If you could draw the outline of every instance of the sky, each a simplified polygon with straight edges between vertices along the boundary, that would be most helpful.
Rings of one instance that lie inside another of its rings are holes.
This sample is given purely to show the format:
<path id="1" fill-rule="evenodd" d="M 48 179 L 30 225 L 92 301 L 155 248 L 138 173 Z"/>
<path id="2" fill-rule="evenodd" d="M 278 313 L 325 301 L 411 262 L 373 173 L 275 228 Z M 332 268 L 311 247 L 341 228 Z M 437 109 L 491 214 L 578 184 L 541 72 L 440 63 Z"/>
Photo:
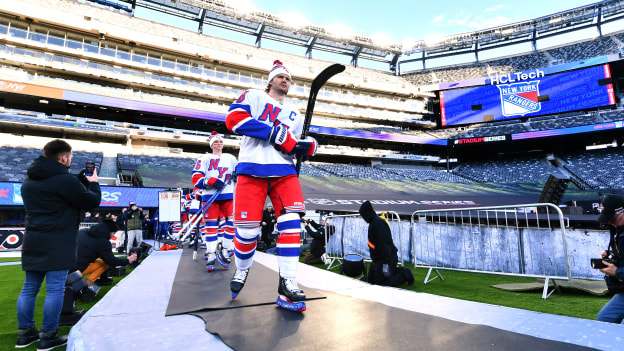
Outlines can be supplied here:
<path id="1" fill-rule="evenodd" d="M 343 33 L 362 34 L 386 42 L 402 43 L 404 51 L 409 42 L 420 40 L 433 40 L 437 37 L 474 31 L 512 23 L 551 14 L 596 2 L 584 0 L 534 0 L 512 1 L 490 0 L 444 0 L 439 7 L 432 1 L 425 2 L 417 0 L 406 1 L 338 0 L 293 0 L 284 2 L 272 0 L 223 0 L 231 5 L 247 11 L 260 10 L 276 14 L 285 21 L 300 24 L 307 23 L 324 26 Z M 538 41 L 538 49 L 597 36 L 597 30 L 593 28 Z M 255 45 L 255 37 L 211 26 L 204 26 L 204 34 L 211 35 L 252 45 Z M 479 55 L 480 60 L 527 52 L 531 50 L 530 42 L 500 49 L 482 51 Z M 475 62 L 474 54 L 467 55 L 428 61 L 427 68 L 452 64 Z M 302 55 L 306 54 L 303 48 L 263 39 L 261 47 Z M 313 58 L 349 64 L 351 57 L 326 53 L 315 50 Z M 360 66 L 384 70 L 389 69 L 387 64 L 361 60 Z M 401 70 L 404 72 L 423 68 L 422 63 L 418 62 L 405 65 Z M 156 13 L 150 13 L 143 16 L 138 16 L 166 23 L 169 21 L 158 19 L 163 15 Z M 197 24 L 190 21 L 186 24 L 174 23 L 168 23 L 191 30 L 196 30 Z M 614 29 L 603 28 L 603 33 L 622 29 L 622 22 L 610 25 Z"/>
<path id="2" fill-rule="evenodd" d="M 250 3 L 258 9 L 289 17 L 297 17 L 297 13 L 312 23 L 323 25 L 343 25 L 358 33 L 370 36 L 385 35 L 400 43 L 406 40 L 423 40 L 433 36 L 454 34 L 488 28 L 520 21 L 566 10 L 596 2 L 583 0 L 534 0 L 512 1 L 488 0 L 443 0 L 438 7 L 435 1 L 391 1 L 367 0 L 353 1 L 331 0 L 280 1 L 268 0 L 231 0 L 229 2 Z"/>

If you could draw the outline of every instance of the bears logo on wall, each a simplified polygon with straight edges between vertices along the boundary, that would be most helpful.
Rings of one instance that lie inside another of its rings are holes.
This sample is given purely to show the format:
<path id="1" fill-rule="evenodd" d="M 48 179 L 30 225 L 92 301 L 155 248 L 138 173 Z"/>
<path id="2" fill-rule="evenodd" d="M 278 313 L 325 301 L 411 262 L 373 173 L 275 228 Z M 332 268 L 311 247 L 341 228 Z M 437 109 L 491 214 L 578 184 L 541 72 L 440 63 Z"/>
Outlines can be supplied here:
<path id="1" fill-rule="evenodd" d="M 22 247 L 24 235 L 25 230 L 0 230 L 0 250 L 8 250 L 21 249 Z"/>

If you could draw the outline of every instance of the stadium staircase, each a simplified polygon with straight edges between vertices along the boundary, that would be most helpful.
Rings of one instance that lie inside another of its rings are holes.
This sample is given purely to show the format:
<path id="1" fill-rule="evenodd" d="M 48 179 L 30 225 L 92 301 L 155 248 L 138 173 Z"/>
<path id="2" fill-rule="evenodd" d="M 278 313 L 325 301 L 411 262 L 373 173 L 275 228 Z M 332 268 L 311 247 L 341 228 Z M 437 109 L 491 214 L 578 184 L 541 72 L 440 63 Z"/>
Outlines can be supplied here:
<path id="1" fill-rule="evenodd" d="M 577 187 L 582 190 L 592 189 L 593 187 L 585 181 L 579 176 L 575 174 L 572 170 L 567 167 L 565 160 L 557 157 L 553 157 L 555 158 L 549 162 L 555 167 L 556 167 L 559 172 L 565 176 Z"/>
<path id="2" fill-rule="evenodd" d="M 569 175 L 570 178 L 569 178 L 571 182 L 581 190 L 593 189 L 596 188 L 584 180 L 572 170 L 567 166 L 565 161 L 561 159 L 557 158 L 561 163 L 561 168 L 559 168 L 559 171 L 565 174 Z"/>
<path id="3" fill-rule="evenodd" d="M 117 172 L 118 174 L 116 157 L 110 157 L 104 156 L 102 160 L 101 169 L 100 167 L 98 175 L 100 184 L 104 183 L 107 185 L 117 185 Z"/>
<path id="4" fill-rule="evenodd" d="M 458 165 L 453 171 L 453 173 L 457 176 L 464 178 L 477 183 L 484 183 L 484 180 L 467 174 L 462 173 L 461 170 L 463 167 L 463 165 Z"/>

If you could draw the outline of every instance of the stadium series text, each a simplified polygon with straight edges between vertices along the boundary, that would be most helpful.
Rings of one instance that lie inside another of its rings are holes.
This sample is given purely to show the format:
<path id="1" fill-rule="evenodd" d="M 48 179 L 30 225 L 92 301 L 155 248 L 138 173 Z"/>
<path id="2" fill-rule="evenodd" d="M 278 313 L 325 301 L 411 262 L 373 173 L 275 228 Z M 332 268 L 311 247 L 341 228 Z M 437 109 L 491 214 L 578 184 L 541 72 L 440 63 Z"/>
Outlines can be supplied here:
<path id="1" fill-rule="evenodd" d="M 523 80 L 544 77 L 544 73 L 542 70 L 536 69 L 534 72 L 526 73 L 519 72 L 511 73 L 504 75 L 500 75 L 490 76 L 491 84 L 496 84 L 513 82 Z"/>

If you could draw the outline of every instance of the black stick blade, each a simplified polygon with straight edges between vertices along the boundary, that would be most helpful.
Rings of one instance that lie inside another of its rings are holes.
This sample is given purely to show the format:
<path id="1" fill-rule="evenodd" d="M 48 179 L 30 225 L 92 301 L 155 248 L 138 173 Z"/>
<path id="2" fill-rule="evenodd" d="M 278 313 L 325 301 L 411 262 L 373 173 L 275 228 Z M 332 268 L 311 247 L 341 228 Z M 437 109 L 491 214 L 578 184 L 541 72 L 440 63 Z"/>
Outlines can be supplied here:
<path id="1" fill-rule="evenodd" d="M 310 93 L 304 119 L 304 123 L 303 130 L 301 135 L 303 139 L 308 135 L 309 129 L 317 95 L 320 90 L 329 79 L 334 76 L 344 71 L 347 68 L 341 64 L 332 64 L 326 68 L 320 73 L 317 76 L 313 81 L 311 86 Z"/>
<path id="2" fill-rule="evenodd" d="M 311 86 L 310 93 L 304 119 L 303 129 L 301 134 L 301 138 L 304 138 L 308 136 L 310 126 L 313 112 L 317 95 L 319 91 L 330 78 L 344 71 L 347 68 L 341 64 L 333 64 L 321 71 L 313 81 Z M 296 170 L 297 175 L 299 175 L 303 156 L 297 157 Z"/>

